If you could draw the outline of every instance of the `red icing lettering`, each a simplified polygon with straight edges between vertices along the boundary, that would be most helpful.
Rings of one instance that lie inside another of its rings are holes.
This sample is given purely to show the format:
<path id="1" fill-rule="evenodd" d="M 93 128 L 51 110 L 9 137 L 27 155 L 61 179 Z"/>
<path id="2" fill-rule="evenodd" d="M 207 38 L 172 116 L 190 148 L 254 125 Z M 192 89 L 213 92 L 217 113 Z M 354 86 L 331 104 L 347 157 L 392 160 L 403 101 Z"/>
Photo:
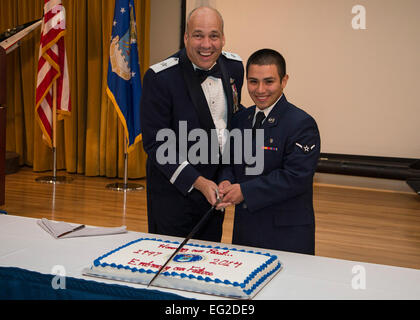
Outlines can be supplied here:
<path id="1" fill-rule="evenodd" d="M 174 250 L 175 250 L 178 248 L 176 247 L 171 246 L 168 244 L 160 244 L 159 247 L 160 248 Z"/>
<path id="2" fill-rule="evenodd" d="M 225 260 L 223 260 L 219 262 L 219 265 L 225 266 L 229 267 L 233 262 L 231 261 Z"/>
<path id="3" fill-rule="evenodd" d="M 213 260 L 208 263 L 211 264 L 223 266 L 237 268 L 241 265 L 242 265 L 242 262 L 235 261 L 223 260 L 214 258 Z"/>
<path id="4" fill-rule="evenodd" d="M 220 251 L 217 249 L 210 248 L 206 253 L 218 255 L 227 256 L 232 256 L 230 255 L 229 254 L 229 250 L 224 251 Z"/>
<path id="5" fill-rule="evenodd" d="M 133 259 L 128 262 L 127 264 L 132 265 L 137 265 L 137 261 L 141 261 L 138 259 L 133 258 Z"/>
<path id="6" fill-rule="evenodd" d="M 174 271 L 181 271 L 181 272 L 186 270 L 186 268 L 182 267 L 174 267 Z"/>
<path id="7" fill-rule="evenodd" d="M 148 262 L 144 262 L 140 261 L 138 264 L 139 266 L 146 267 L 151 267 L 151 266 L 153 263 L 153 261 Z"/>
<path id="8" fill-rule="evenodd" d="M 154 256 L 154 257 L 159 255 L 163 253 L 159 252 L 158 252 L 146 250 L 139 249 L 138 251 L 133 252 L 133 254 L 138 254 L 150 256 Z"/>
<path id="9" fill-rule="evenodd" d="M 198 267 L 192 266 L 191 268 L 186 271 L 188 271 L 192 273 L 198 274 L 202 275 L 211 276 L 214 274 L 212 272 L 206 271 L 204 267 Z"/>
<path id="10" fill-rule="evenodd" d="M 159 269 L 163 266 L 162 265 L 156 264 L 153 260 L 151 261 L 142 261 L 138 259 L 134 258 L 127 263 L 129 265 L 136 265 L 144 268 L 155 269 Z M 170 266 L 166 266 L 163 270 L 164 272 L 172 268 Z"/>

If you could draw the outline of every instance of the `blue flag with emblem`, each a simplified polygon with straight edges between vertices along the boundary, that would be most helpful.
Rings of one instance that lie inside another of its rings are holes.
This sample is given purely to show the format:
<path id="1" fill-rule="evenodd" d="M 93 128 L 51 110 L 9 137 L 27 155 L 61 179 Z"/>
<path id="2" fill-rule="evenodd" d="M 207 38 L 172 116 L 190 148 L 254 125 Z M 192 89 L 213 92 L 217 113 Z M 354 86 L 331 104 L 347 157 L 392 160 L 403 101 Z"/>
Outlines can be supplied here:
<path id="1" fill-rule="evenodd" d="M 134 0 L 116 0 L 110 48 L 110 55 L 107 79 L 107 93 L 117 111 L 119 118 L 123 125 L 128 142 L 128 152 L 132 151 L 136 143 L 141 140 L 140 114 L 141 80 L 138 52 L 136 21 L 134 4 Z"/>

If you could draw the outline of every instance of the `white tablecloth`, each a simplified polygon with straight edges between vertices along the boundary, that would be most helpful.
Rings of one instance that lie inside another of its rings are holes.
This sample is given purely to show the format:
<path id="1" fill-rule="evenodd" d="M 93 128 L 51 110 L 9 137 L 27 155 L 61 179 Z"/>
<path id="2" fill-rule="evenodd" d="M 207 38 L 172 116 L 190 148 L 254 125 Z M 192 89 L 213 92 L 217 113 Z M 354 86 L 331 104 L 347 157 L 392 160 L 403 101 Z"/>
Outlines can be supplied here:
<path id="1" fill-rule="evenodd" d="M 276 254 L 283 265 L 283 269 L 256 295 L 254 299 L 276 300 L 287 299 L 420 299 L 420 270 L 313 256 L 278 251 L 264 250 Z M 66 276 L 108 283 L 121 284 L 139 288 L 147 288 L 143 285 L 127 283 L 83 276 L 81 270 L 90 266 L 94 259 L 111 250 L 130 241 L 143 237 L 156 237 L 156 235 L 134 232 L 129 232 L 125 234 L 65 239 L 55 239 L 37 225 L 36 219 L 7 215 L 0 215 L 0 267 L 16 267 L 47 274 L 56 273 L 57 268 L 65 271 Z M 174 293 L 188 298 L 205 299 L 222 299 L 221 297 L 162 288 L 150 287 L 151 289 Z M 183 239 L 164 236 L 158 236 L 164 239 L 179 241 Z M 190 240 L 196 243 L 207 244 L 202 241 Z"/>

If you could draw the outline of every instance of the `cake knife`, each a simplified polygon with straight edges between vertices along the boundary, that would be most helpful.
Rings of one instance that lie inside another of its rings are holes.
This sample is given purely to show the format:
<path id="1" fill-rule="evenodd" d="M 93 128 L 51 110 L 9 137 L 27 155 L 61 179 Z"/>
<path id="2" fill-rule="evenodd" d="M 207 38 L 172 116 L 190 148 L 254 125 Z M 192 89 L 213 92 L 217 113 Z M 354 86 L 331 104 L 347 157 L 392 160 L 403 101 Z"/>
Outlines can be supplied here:
<path id="1" fill-rule="evenodd" d="M 172 259 L 183 247 L 201 228 L 205 223 L 213 211 L 221 201 L 221 199 L 219 195 L 218 189 L 216 189 L 216 203 L 208 210 L 197 224 L 184 240 L 173 253 L 169 258 L 162 266 L 152 279 L 147 286 L 148 288 L 152 283 L 159 275 L 164 269 L 165 267 Z"/>

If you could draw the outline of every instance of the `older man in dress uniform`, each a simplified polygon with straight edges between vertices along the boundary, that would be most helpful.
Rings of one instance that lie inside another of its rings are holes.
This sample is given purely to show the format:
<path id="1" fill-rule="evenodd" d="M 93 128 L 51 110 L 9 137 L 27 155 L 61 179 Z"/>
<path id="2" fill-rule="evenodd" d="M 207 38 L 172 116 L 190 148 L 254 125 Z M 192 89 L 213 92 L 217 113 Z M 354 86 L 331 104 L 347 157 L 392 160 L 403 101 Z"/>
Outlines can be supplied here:
<path id="1" fill-rule="evenodd" d="M 207 210 L 216 203 L 216 193 L 221 167 L 221 153 L 227 138 L 233 114 L 241 108 L 240 102 L 244 73 L 242 61 L 238 55 L 222 51 L 225 41 L 223 30 L 223 20 L 219 12 L 210 7 L 201 7 L 192 11 L 187 18 L 187 26 L 184 38 L 185 48 L 164 61 L 150 67 L 144 76 L 141 106 L 141 123 L 143 135 L 143 146 L 148 155 L 147 166 L 147 194 L 148 232 L 153 233 L 184 237 L 189 233 Z M 216 211 L 202 230 L 195 237 L 199 239 L 213 241 L 221 241 L 224 212 Z M 204 143 L 207 148 L 201 148 L 198 155 L 192 148 L 197 148 L 197 143 Z M 205 132 L 205 141 L 192 141 L 201 137 Z M 211 146 L 212 142 L 217 144 L 216 152 Z"/>

